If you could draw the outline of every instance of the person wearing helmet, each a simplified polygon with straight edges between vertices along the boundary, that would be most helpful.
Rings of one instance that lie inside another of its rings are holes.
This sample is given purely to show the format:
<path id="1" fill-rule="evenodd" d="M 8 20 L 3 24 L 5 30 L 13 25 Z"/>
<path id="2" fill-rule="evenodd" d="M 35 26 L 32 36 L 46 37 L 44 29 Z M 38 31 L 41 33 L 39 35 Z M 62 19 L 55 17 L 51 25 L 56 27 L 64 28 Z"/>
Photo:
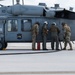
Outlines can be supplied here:
<path id="1" fill-rule="evenodd" d="M 47 36 L 48 32 L 48 27 L 47 29 L 48 25 L 48 23 L 49 22 L 45 21 L 42 28 L 42 32 L 43 42 L 42 44 L 43 50 L 47 50 L 46 45 Z"/>
<path id="2" fill-rule="evenodd" d="M 59 50 L 59 35 L 60 31 L 58 27 L 57 27 L 55 22 L 54 21 L 51 25 L 50 29 L 51 39 L 51 47 L 53 51 L 54 49 L 54 42 L 56 42 L 56 50 Z"/>
<path id="3" fill-rule="evenodd" d="M 63 50 L 66 50 L 67 43 L 69 43 L 70 49 L 68 50 L 72 50 L 72 45 L 70 41 L 71 33 L 71 31 L 70 26 L 65 23 L 62 23 L 63 32 L 64 34 L 63 33 L 64 41 L 64 46 Z"/>

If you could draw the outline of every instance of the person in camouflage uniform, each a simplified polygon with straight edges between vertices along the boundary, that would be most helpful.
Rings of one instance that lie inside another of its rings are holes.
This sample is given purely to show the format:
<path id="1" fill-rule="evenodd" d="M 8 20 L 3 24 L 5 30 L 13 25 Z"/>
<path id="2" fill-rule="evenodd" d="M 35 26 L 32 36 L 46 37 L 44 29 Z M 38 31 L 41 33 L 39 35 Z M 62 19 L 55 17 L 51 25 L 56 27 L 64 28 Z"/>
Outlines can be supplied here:
<path id="1" fill-rule="evenodd" d="M 39 33 L 39 23 L 37 22 L 33 25 L 32 30 L 32 50 L 35 50 L 35 45 L 37 36 Z"/>
<path id="2" fill-rule="evenodd" d="M 64 46 L 63 50 L 66 50 L 67 43 L 69 43 L 70 49 L 68 50 L 72 50 L 72 45 L 70 41 L 71 34 L 71 30 L 69 26 L 65 23 L 62 23 L 63 30 L 64 34 L 63 37 L 64 35 Z"/>
<path id="3" fill-rule="evenodd" d="M 56 42 L 56 50 L 59 50 L 59 36 L 58 36 L 60 32 L 59 28 L 57 27 L 55 22 L 53 22 L 50 28 L 51 38 L 51 47 L 53 51 L 54 49 L 54 42 Z"/>
<path id="4" fill-rule="evenodd" d="M 46 43 L 48 31 L 47 27 L 48 25 L 47 21 L 45 21 L 43 26 L 42 29 L 42 34 L 43 40 L 42 47 L 43 45 L 43 50 L 47 50 L 46 47 Z"/>

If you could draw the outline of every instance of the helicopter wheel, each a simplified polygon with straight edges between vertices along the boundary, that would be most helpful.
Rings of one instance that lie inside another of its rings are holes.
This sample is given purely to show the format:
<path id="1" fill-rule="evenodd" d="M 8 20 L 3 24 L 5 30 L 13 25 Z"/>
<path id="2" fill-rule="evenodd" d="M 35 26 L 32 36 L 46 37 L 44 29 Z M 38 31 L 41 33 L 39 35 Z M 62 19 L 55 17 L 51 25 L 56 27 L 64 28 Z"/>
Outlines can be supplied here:
<path id="1" fill-rule="evenodd" d="M 3 48 L 3 45 L 0 41 L 0 50 L 4 49 Z"/>
<path id="2" fill-rule="evenodd" d="M 7 42 L 3 43 L 5 44 L 4 47 L 5 49 L 7 46 Z"/>

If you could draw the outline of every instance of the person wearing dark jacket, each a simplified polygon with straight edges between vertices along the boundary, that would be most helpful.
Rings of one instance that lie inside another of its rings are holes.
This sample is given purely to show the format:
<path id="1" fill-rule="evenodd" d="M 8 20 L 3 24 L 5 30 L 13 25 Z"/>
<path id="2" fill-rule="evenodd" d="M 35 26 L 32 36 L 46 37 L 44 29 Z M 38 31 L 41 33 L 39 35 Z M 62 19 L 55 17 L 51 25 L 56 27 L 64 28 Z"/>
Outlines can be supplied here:
<path id="1" fill-rule="evenodd" d="M 59 50 L 59 35 L 60 31 L 58 27 L 57 27 L 55 22 L 54 21 L 51 25 L 50 29 L 51 37 L 51 47 L 53 51 L 54 49 L 54 42 L 56 42 L 56 50 Z"/>

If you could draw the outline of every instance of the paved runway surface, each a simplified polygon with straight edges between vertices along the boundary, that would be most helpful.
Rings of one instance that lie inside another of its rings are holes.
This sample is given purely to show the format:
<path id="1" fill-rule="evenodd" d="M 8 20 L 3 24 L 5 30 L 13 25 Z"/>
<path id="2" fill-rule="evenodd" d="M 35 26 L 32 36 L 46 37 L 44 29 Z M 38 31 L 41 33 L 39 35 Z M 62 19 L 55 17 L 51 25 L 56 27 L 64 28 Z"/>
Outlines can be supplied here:
<path id="1" fill-rule="evenodd" d="M 7 50 L 0 51 L 0 75 L 75 75 L 75 49 L 72 51 L 65 50 L 59 51 L 55 51 L 55 50 L 53 51 L 49 49 L 48 51 L 39 50 L 37 51 L 33 51 L 29 49 L 30 50 L 26 49 L 28 50 L 24 49 L 26 50 L 22 49 L 25 47 L 26 48 L 31 47 L 27 45 L 26 47 L 22 45 L 22 46 L 20 45 L 19 47 L 17 46 L 14 47 L 14 45 L 12 46 L 8 46 Z M 50 48 L 50 47 L 48 44 L 48 48 Z M 12 48 L 12 50 L 10 50 L 8 49 Z M 6 54 L 7 55 L 2 55 L 2 54 Z M 18 47 L 19 49 L 19 50 L 17 49 Z M 74 44 L 73 47 L 74 49 Z"/>

